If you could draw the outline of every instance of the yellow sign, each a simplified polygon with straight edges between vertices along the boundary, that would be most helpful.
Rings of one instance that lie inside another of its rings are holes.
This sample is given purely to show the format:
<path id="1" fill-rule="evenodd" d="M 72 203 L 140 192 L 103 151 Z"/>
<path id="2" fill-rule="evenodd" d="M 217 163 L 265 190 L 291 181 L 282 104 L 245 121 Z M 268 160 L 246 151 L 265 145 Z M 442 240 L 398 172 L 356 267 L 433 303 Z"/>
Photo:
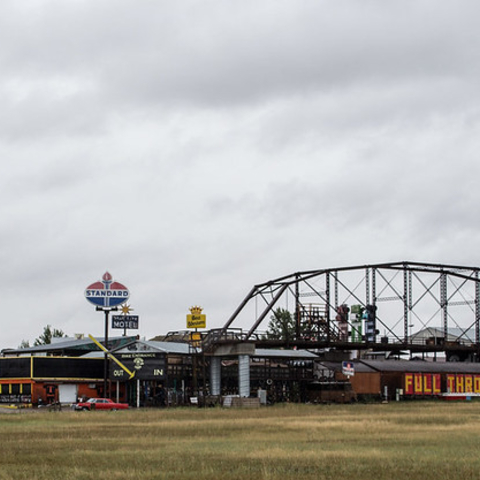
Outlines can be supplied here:
<path id="1" fill-rule="evenodd" d="M 198 306 L 194 306 L 189 309 L 191 313 L 187 315 L 187 328 L 206 328 L 206 315 L 201 313 L 203 309 Z"/>
<path id="2" fill-rule="evenodd" d="M 206 315 L 204 314 L 188 314 L 187 317 L 187 328 L 206 328 Z"/>
<path id="3" fill-rule="evenodd" d="M 201 342 L 201 333 L 197 332 L 192 332 L 190 335 L 190 342 L 192 346 L 196 347 L 200 346 Z"/>

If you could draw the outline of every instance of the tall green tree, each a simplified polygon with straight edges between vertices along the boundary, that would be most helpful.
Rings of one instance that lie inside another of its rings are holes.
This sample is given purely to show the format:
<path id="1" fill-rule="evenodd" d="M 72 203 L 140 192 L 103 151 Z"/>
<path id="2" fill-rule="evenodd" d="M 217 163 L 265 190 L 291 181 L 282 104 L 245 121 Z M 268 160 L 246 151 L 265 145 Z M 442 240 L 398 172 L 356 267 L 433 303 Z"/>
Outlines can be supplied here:
<path id="1" fill-rule="evenodd" d="M 65 337 L 67 336 L 62 330 L 54 328 L 50 325 L 45 325 L 44 329 L 42 334 L 34 340 L 33 346 L 36 346 L 49 344 L 52 342 L 52 338 L 61 337 Z M 30 342 L 27 340 L 22 340 L 21 345 L 20 343 L 19 348 L 30 348 Z"/>
<path id="2" fill-rule="evenodd" d="M 52 338 L 61 337 L 65 337 L 67 336 L 62 330 L 54 328 L 50 325 L 46 325 L 44 328 L 43 333 L 33 341 L 33 346 L 36 346 L 49 344 L 52 342 Z M 20 343 L 19 348 L 30 348 L 30 342 L 27 340 L 22 340 L 21 345 Z"/>
<path id="3" fill-rule="evenodd" d="M 30 348 L 30 342 L 27 340 L 23 339 L 20 345 L 19 344 L 19 348 Z"/>
<path id="4" fill-rule="evenodd" d="M 64 337 L 66 336 L 62 330 L 54 328 L 50 325 L 46 325 L 43 332 L 34 342 L 34 346 L 50 344 L 52 342 L 52 338 L 60 337 Z"/>
<path id="5" fill-rule="evenodd" d="M 270 318 L 267 331 L 267 339 L 274 339 L 283 340 L 287 342 L 295 338 L 296 330 L 295 321 L 292 315 L 287 309 L 278 308 L 272 312 L 274 313 Z"/>

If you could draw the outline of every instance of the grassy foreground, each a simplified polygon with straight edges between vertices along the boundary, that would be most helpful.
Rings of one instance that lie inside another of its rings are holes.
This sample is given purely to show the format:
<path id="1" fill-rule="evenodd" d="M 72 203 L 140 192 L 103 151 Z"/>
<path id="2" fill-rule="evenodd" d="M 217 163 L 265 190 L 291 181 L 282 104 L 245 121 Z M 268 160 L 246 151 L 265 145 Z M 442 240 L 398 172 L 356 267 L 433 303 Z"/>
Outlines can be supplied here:
<path id="1" fill-rule="evenodd" d="M 402 478 L 425 480 L 476 479 L 480 477 L 480 403 L 459 403 L 414 402 L 369 405 L 324 406 L 302 405 L 283 405 L 253 410 L 241 409 L 174 409 L 107 412 L 24 412 L 1 415 L 0 479 L 43 479 L 54 480 L 83 479 L 179 479 L 303 479 L 349 479 L 362 480 Z"/>

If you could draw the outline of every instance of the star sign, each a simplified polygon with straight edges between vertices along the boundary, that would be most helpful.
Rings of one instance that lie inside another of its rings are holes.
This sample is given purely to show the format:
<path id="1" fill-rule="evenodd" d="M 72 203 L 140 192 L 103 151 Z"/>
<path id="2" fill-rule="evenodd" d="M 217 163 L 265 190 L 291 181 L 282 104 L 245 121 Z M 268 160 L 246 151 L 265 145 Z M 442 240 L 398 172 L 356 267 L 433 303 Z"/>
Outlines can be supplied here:
<path id="1" fill-rule="evenodd" d="M 133 310 L 130 305 L 126 304 L 125 304 L 121 306 L 122 313 L 125 315 L 127 315 Z"/>

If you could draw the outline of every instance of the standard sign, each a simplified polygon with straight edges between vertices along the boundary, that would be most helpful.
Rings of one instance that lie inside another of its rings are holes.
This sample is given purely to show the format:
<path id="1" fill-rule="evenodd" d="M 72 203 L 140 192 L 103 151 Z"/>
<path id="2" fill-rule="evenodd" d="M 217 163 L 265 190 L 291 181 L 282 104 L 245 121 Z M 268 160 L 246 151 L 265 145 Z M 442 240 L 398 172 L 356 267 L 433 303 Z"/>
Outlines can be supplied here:
<path id="1" fill-rule="evenodd" d="M 112 329 L 138 329 L 139 315 L 112 315 Z"/>
<path id="2" fill-rule="evenodd" d="M 114 307 L 126 302 L 129 298 L 129 290 L 123 285 L 118 282 L 113 281 L 113 279 L 110 273 L 106 272 L 103 276 L 101 281 L 90 284 L 85 291 L 85 298 L 91 303 L 99 307 L 109 308 L 110 307 Z"/>

